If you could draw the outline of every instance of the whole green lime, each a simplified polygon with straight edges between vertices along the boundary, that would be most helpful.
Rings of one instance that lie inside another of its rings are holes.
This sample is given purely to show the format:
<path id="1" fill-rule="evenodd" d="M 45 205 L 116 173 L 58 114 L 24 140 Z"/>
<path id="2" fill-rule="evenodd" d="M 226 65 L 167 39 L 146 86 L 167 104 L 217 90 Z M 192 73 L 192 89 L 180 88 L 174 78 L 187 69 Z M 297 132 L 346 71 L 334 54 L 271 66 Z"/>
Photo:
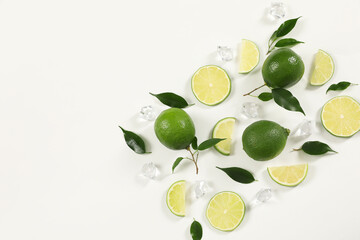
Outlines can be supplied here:
<path id="1" fill-rule="evenodd" d="M 282 88 L 289 87 L 297 83 L 302 77 L 304 73 L 304 64 L 301 57 L 292 50 L 288 48 L 281 48 L 271 53 L 266 59 L 262 67 L 262 75 L 265 82 L 269 87 L 274 88 Z"/>
<path id="2" fill-rule="evenodd" d="M 263 161 L 269 160 L 274 158 L 280 154 L 284 148 L 286 144 L 287 138 L 289 134 L 289 130 L 285 128 L 274 122 L 265 120 L 260 120 L 249 125 L 244 131 L 242 137 L 243 148 L 249 157 L 253 158 L 254 160 Z"/>
<path id="3" fill-rule="evenodd" d="M 160 142 L 167 147 L 171 149 L 176 150 L 184 149 L 190 145 L 195 136 L 195 129 L 194 124 L 192 120 L 188 114 L 184 110 L 177 108 L 169 108 L 171 109 L 164 110 L 156 119 L 154 127 L 155 133 Z"/>

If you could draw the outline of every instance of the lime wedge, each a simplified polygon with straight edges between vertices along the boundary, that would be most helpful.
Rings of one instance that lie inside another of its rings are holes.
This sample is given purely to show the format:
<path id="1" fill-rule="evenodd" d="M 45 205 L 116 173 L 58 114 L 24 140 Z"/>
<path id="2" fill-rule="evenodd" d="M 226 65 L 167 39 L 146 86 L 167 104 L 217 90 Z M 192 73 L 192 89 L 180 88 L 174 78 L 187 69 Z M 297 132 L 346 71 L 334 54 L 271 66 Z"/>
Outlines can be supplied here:
<path id="1" fill-rule="evenodd" d="M 308 164 L 301 164 L 297 165 L 288 166 L 268 167 L 267 169 L 269 174 L 272 179 L 279 184 L 284 186 L 288 186 L 291 187 L 296 186 L 302 182 L 305 178 L 307 174 L 308 168 Z"/>
<path id="2" fill-rule="evenodd" d="M 224 140 L 215 145 L 215 149 L 219 152 L 224 155 L 230 155 L 231 149 L 231 144 L 234 127 L 236 120 L 234 117 L 228 117 L 223 119 L 222 119 L 217 122 L 213 130 L 212 137 L 215 138 L 226 138 L 226 140 Z"/>
<path id="3" fill-rule="evenodd" d="M 321 117 L 322 124 L 325 129 L 330 133 L 336 136 L 341 137 L 349 137 L 353 135 L 360 130 L 360 104 L 352 98 L 348 96 L 339 96 L 329 100 L 322 108 Z"/>
<path id="4" fill-rule="evenodd" d="M 185 216 L 185 190 L 186 192 L 185 180 L 181 180 L 172 184 L 168 190 L 167 194 L 166 201 L 168 207 L 172 213 L 178 216 L 183 217 Z"/>
<path id="5" fill-rule="evenodd" d="M 329 81 L 333 75 L 334 71 L 334 63 L 332 58 L 329 54 L 322 50 L 318 50 L 318 51 L 315 56 L 313 71 L 310 78 L 310 84 L 313 85 L 322 85 Z"/>
<path id="6" fill-rule="evenodd" d="M 204 66 L 200 68 L 196 71 L 192 77 L 191 84 L 192 90 L 196 98 L 202 103 L 211 106 L 219 104 L 227 98 L 231 90 L 231 81 L 228 75 L 225 70 L 217 66 L 211 65 L 207 65 L 209 66 Z"/>
<path id="7" fill-rule="evenodd" d="M 241 41 L 241 45 L 239 49 L 238 59 L 239 63 L 239 73 L 248 73 L 250 72 L 258 65 L 260 57 L 259 49 L 255 43 L 249 40 L 244 39 Z"/>
<path id="8" fill-rule="evenodd" d="M 215 228 L 222 231 L 231 231 L 237 228 L 243 219 L 245 214 L 245 205 L 243 201 L 239 195 L 233 192 L 227 191 L 221 192 L 216 194 L 210 201 L 207 207 L 206 216 L 211 225 Z"/>

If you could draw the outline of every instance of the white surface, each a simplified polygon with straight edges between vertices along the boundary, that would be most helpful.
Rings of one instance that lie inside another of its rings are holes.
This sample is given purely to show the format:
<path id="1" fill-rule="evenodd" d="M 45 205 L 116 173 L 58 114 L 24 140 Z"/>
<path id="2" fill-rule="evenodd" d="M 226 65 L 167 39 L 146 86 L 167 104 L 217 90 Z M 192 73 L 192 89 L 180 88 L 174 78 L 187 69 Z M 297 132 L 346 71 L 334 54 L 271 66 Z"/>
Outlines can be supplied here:
<path id="1" fill-rule="evenodd" d="M 289 140 L 286 149 L 277 159 L 267 162 L 256 162 L 247 157 L 241 147 L 241 132 L 252 120 L 241 120 L 237 130 L 234 155 L 225 158 L 213 150 L 200 154 L 200 176 L 195 176 L 192 164 L 181 164 L 174 175 L 169 174 L 175 157 L 187 155 L 186 151 L 171 151 L 162 146 L 155 138 L 151 123 L 140 126 L 131 121 L 143 105 L 151 104 L 164 109 L 148 92 L 172 91 L 184 96 L 196 105 L 186 110 L 194 120 L 199 140 L 206 140 L 215 122 L 225 116 L 238 116 L 242 102 L 257 100 L 241 95 L 262 83 L 260 67 L 248 75 L 237 75 L 233 63 L 221 64 L 214 58 L 217 45 L 235 46 L 243 38 L 251 39 L 259 45 L 263 62 L 267 39 L 279 24 L 269 21 L 265 14 L 271 1 L 229 1 L 189 0 L 177 1 L 155 0 L 151 1 L 69 0 L 56 1 L 40 0 L 1 0 L 0 5 L 0 108 L 1 112 L 0 137 L 0 240 L 40 239 L 190 239 L 189 229 L 193 216 L 203 224 L 205 240 L 248 239 L 290 239 L 295 240 L 310 239 L 359 239 L 360 205 L 360 187 L 359 134 L 349 139 L 334 138 L 319 125 L 319 111 L 323 103 L 338 93 L 324 94 L 329 84 L 344 80 L 359 83 L 360 2 L 356 0 L 328 1 L 287 1 L 288 11 L 286 18 L 303 16 L 290 36 L 307 42 L 294 48 L 303 58 L 306 68 L 304 79 L 290 90 L 300 101 L 309 119 L 316 120 L 316 133 L 308 139 L 325 141 L 340 153 L 317 158 L 289 151 L 302 143 Z M 205 207 L 210 197 L 217 191 L 231 190 L 240 194 L 246 203 L 250 202 L 261 187 L 272 187 L 275 197 L 268 203 L 248 211 L 243 222 L 233 233 L 223 233 L 211 228 L 204 216 Z M 192 95 L 189 82 L 193 71 L 205 64 L 218 64 L 227 69 L 233 80 L 233 91 L 224 103 L 214 107 L 202 106 Z M 185 218 L 175 217 L 167 210 L 164 197 L 168 186 L 178 179 L 186 179 L 191 183 L 203 178 L 211 183 L 213 191 L 202 199 L 192 201 Z M 298 162 L 309 162 L 308 178 L 299 186 L 291 189 L 276 185 L 267 175 L 265 170 L 267 165 L 290 164 Z M 321 88 L 309 88 L 307 84 L 312 58 L 319 47 L 334 55 L 336 72 L 332 81 Z M 299 113 L 285 111 L 272 102 L 262 103 L 262 118 L 273 120 L 290 129 L 302 121 L 303 116 Z M 118 123 L 145 136 L 153 154 L 149 155 L 135 155 L 125 144 Z M 237 166 L 251 170 L 259 181 L 248 185 L 235 183 L 214 167 Z M 160 181 L 147 182 L 137 176 L 143 164 L 153 160 L 161 169 Z M 359 101 L 360 87 L 352 87 L 343 93 L 354 97 Z"/>

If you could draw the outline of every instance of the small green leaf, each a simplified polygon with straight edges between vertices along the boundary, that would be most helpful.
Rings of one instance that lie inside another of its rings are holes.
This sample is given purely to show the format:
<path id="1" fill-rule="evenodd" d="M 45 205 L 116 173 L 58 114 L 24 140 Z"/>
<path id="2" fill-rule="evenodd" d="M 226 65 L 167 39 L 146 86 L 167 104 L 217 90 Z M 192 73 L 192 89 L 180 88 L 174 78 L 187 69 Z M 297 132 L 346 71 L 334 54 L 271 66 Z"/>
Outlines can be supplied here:
<path id="1" fill-rule="evenodd" d="M 145 144 L 142 138 L 133 132 L 125 130 L 120 125 L 119 127 L 123 132 L 126 144 L 136 153 L 141 154 L 148 153 L 150 152 L 146 152 L 146 149 Z"/>
<path id="2" fill-rule="evenodd" d="M 270 38 L 268 44 L 269 48 L 276 39 L 277 37 L 277 31 L 273 32 L 273 33 Z"/>
<path id="3" fill-rule="evenodd" d="M 232 179 L 237 182 L 247 184 L 252 182 L 256 180 L 255 179 L 252 174 L 248 171 L 244 169 L 236 167 L 225 168 L 215 167 L 223 171 Z"/>
<path id="4" fill-rule="evenodd" d="M 328 152 L 332 152 L 337 153 L 337 152 L 330 148 L 327 144 L 317 141 L 307 141 L 309 142 L 305 142 L 300 149 L 294 149 L 297 150 L 302 150 L 306 153 L 310 155 L 320 155 L 324 154 Z"/>
<path id="5" fill-rule="evenodd" d="M 286 21 L 282 24 L 281 24 L 276 32 L 276 36 L 277 38 L 282 37 L 288 34 L 295 26 L 297 22 L 297 20 L 301 17 L 297 17 L 299 18 L 291 19 Z"/>
<path id="6" fill-rule="evenodd" d="M 198 146 L 198 150 L 200 151 L 210 148 L 214 146 L 218 143 L 226 139 L 224 138 L 213 138 L 209 139 L 203 142 Z"/>
<path id="7" fill-rule="evenodd" d="M 202 238 L 203 232 L 202 227 L 200 223 L 194 219 L 193 223 L 191 225 L 190 229 L 190 233 L 191 235 L 193 240 L 201 240 Z"/>
<path id="8" fill-rule="evenodd" d="M 172 168 L 172 172 L 173 174 L 175 169 L 184 158 L 182 157 L 178 157 L 173 164 Z"/>
<path id="9" fill-rule="evenodd" d="M 355 84 L 349 82 L 343 81 L 336 84 L 332 84 L 327 90 L 326 93 L 328 93 L 328 91 L 339 91 L 347 89 L 349 86 L 353 84 L 354 86 Z"/>
<path id="10" fill-rule="evenodd" d="M 184 98 L 176 94 L 170 92 L 167 92 L 158 94 L 149 93 L 159 99 L 162 103 L 170 107 L 180 108 L 184 108 L 190 106 Z"/>
<path id="11" fill-rule="evenodd" d="M 268 101 L 272 99 L 273 99 L 272 93 L 270 92 L 265 92 L 261 93 L 258 97 L 261 101 Z"/>
<path id="12" fill-rule="evenodd" d="M 275 47 L 281 48 L 282 47 L 291 47 L 301 43 L 305 43 L 304 42 L 296 40 L 297 39 L 289 38 L 284 38 L 286 39 L 282 39 L 278 41 L 275 45 Z"/>
<path id="13" fill-rule="evenodd" d="M 291 92 L 285 89 L 279 88 L 274 88 L 276 89 L 272 89 L 272 94 L 275 102 L 280 106 L 290 111 L 295 111 L 303 113 L 305 116 L 305 113 L 300 105 L 299 101 L 293 96 Z"/>
<path id="14" fill-rule="evenodd" d="M 196 150 L 197 150 L 198 146 L 197 143 L 197 139 L 195 136 L 194 139 L 193 139 L 191 144 L 193 149 Z"/>

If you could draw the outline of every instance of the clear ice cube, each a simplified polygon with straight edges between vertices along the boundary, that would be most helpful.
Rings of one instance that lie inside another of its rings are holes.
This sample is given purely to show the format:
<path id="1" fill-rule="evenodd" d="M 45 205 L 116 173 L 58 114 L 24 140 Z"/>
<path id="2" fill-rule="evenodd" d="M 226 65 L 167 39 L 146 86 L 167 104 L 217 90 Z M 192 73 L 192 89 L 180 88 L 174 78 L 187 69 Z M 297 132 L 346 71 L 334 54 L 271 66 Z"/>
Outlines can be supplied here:
<path id="1" fill-rule="evenodd" d="M 279 19 L 284 18 L 286 14 L 286 10 L 284 4 L 281 2 L 272 2 L 269 10 L 269 14 L 272 18 L 277 19 Z"/>
<path id="2" fill-rule="evenodd" d="M 312 122 L 309 120 L 305 119 L 293 129 L 290 134 L 292 137 L 299 138 L 304 138 L 310 136 L 312 133 Z"/>
<path id="3" fill-rule="evenodd" d="M 259 105 L 253 102 L 246 102 L 242 104 L 242 107 L 241 112 L 245 117 L 250 118 L 255 118 L 259 116 Z"/>
<path id="4" fill-rule="evenodd" d="M 140 117 L 148 121 L 153 121 L 156 117 L 156 115 L 154 109 L 151 105 L 147 105 L 149 106 L 145 106 L 141 108 L 140 113 Z"/>
<path id="5" fill-rule="evenodd" d="M 218 55 L 222 61 L 231 61 L 233 58 L 233 50 L 231 48 L 224 46 L 218 46 L 217 51 Z"/>
<path id="6" fill-rule="evenodd" d="M 256 194 L 255 200 L 259 203 L 264 203 L 271 199 L 272 195 L 272 190 L 269 188 L 266 188 L 259 190 Z"/>
<path id="7" fill-rule="evenodd" d="M 209 193 L 210 188 L 206 181 L 202 181 L 204 180 L 201 181 L 197 181 L 194 186 L 194 192 L 195 196 L 197 199 L 203 197 L 208 191 Z"/>
<path id="8" fill-rule="evenodd" d="M 149 163 L 144 164 L 141 171 L 141 175 L 147 178 L 151 179 L 155 179 L 159 173 L 159 171 L 155 164 L 153 162 L 149 162 Z"/>

